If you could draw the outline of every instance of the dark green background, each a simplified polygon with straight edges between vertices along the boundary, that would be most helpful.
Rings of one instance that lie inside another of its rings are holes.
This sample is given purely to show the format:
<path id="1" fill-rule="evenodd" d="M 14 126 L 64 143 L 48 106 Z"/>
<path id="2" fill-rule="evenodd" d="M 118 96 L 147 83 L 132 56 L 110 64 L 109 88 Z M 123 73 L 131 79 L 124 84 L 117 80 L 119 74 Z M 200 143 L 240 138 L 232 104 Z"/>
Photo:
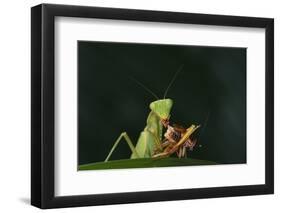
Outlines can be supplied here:
<path id="1" fill-rule="evenodd" d="M 130 79 L 132 77 L 143 83 L 162 98 L 167 85 L 179 67 L 184 64 L 183 70 L 179 74 L 173 85 L 168 93 L 168 97 L 174 100 L 171 116 L 171 121 L 187 126 L 191 124 L 204 124 L 209 111 L 209 119 L 205 126 L 198 135 L 202 147 L 198 147 L 189 155 L 193 158 L 212 161 L 219 163 L 246 163 L 246 48 L 234 48 L 187 46 L 145 44 L 78 41 L 78 51 L 79 101 L 78 106 L 79 110 L 78 145 L 79 164 L 103 161 L 120 133 L 126 131 L 135 144 L 140 133 L 145 126 L 146 119 L 149 112 L 149 103 L 155 100 L 150 94 Z M 121 143 L 111 159 L 125 159 L 130 157 L 130 151 L 126 143 Z"/>

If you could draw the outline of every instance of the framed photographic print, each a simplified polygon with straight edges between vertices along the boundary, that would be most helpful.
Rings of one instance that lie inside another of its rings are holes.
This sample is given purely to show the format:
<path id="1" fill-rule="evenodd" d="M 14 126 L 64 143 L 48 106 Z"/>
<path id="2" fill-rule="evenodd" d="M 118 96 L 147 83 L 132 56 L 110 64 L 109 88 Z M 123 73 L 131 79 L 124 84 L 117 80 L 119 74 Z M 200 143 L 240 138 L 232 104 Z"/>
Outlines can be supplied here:
<path id="1" fill-rule="evenodd" d="M 274 20 L 269 18 L 246 17 L 155 11 L 43 4 L 31 8 L 31 18 L 32 60 L 31 67 L 32 111 L 31 204 L 41 208 L 51 208 L 189 199 L 266 194 L 271 194 L 274 190 L 274 154 L 273 150 L 274 126 Z"/>

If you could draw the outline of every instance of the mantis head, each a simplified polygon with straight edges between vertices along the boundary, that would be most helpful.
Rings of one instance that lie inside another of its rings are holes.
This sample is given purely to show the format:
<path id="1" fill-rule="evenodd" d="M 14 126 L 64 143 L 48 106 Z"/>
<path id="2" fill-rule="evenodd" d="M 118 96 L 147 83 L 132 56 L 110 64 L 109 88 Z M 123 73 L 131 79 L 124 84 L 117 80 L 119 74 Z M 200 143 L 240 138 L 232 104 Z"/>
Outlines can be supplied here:
<path id="1" fill-rule="evenodd" d="M 150 109 L 160 118 L 163 125 L 166 126 L 168 125 L 169 121 L 170 113 L 173 103 L 174 102 L 170 99 L 166 98 L 166 96 L 169 90 L 177 76 L 182 69 L 184 65 L 182 64 L 174 75 L 165 91 L 163 99 L 158 99 L 160 98 L 147 87 L 138 81 L 134 79 L 133 80 L 142 87 L 153 96 L 157 99 L 157 100 L 151 103 L 150 104 Z"/>
<path id="2" fill-rule="evenodd" d="M 173 104 L 173 101 L 170 99 L 161 99 L 156 101 L 155 101 L 150 104 L 150 109 L 157 115 L 162 119 L 160 120 L 168 120 L 170 116 L 170 112 Z"/>

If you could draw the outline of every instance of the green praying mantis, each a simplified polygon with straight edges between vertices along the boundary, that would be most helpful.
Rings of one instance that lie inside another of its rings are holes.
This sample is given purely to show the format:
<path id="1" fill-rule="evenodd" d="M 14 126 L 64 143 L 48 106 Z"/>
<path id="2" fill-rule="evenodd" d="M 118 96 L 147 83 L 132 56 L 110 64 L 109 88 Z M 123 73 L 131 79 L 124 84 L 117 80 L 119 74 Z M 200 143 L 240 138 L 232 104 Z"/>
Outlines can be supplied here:
<path id="1" fill-rule="evenodd" d="M 173 100 L 169 98 L 166 98 L 169 89 L 173 83 L 176 77 L 183 67 L 183 64 L 175 74 L 168 86 L 164 94 L 164 98 L 160 99 L 149 89 L 139 82 L 136 82 L 146 90 L 152 94 L 157 100 L 149 104 L 150 111 L 151 110 L 147 118 L 146 123 L 144 130 L 140 134 L 135 147 L 127 132 L 122 132 L 113 145 L 108 155 L 105 160 L 105 162 L 109 161 L 112 154 L 124 137 L 124 140 L 128 145 L 132 153 L 129 159 L 144 158 L 153 158 L 168 157 L 173 154 L 177 152 L 178 158 L 186 156 L 186 150 L 188 147 L 191 151 L 197 142 L 191 138 L 192 134 L 201 126 L 199 125 L 192 125 L 186 129 L 182 127 L 173 126 L 169 125 L 170 114 L 173 104 Z M 163 130 L 164 126 L 167 130 L 163 137 Z"/>

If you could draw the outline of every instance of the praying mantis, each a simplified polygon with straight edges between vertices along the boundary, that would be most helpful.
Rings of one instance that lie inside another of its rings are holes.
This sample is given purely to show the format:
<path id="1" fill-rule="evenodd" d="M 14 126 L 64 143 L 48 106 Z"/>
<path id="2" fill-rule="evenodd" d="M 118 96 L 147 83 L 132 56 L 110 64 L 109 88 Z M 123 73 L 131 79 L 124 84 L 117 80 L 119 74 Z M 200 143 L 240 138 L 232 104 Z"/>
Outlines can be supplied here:
<path id="1" fill-rule="evenodd" d="M 176 152 L 179 158 L 186 156 L 186 148 L 192 150 L 196 143 L 196 140 L 191 139 L 191 137 L 196 130 L 201 126 L 192 124 L 189 128 L 178 128 L 169 124 L 170 114 L 173 104 L 173 100 L 169 98 L 166 98 L 167 93 L 179 72 L 183 69 L 183 64 L 175 74 L 168 86 L 164 94 L 164 98 L 160 99 L 149 89 L 139 82 L 136 82 L 142 87 L 153 95 L 157 100 L 150 103 L 149 107 L 151 111 L 148 116 L 146 121 L 146 125 L 143 131 L 140 134 L 135 147 L 127 132 L 122 132 L 113 145 L 110 151 L 105 160 L 106 163 L 110 158 L 114 151 L 122 140 L 124 137 L 124 140 L 128 145 L 132 153 L 129 159 L 146 158 L 159 158 L 168 157 Z M 164 126 L 167 130 L 163 137 L 163 130 Z"/>

